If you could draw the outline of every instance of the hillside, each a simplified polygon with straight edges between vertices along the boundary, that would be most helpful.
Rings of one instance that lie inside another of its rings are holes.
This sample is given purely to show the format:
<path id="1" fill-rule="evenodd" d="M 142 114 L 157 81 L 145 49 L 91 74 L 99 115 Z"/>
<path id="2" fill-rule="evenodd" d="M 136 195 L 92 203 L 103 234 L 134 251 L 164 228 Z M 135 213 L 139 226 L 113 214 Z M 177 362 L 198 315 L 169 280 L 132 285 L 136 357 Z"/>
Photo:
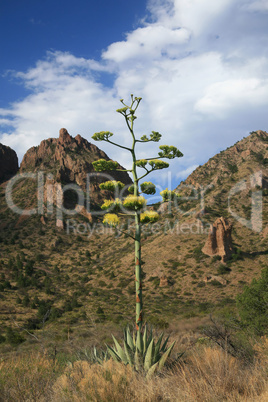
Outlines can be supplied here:
<path id="1" fill-rule="evenodd" d="M 267 194 L 268 182 L 268 134 L 262 130 L 250 133 L 252 134 L 211 158 L 203 166 L 199 166 L 185 181 L 180 183 L 176 190 L 182 197 L 180 201 L 180 206 L 182 210 L 187 215 L 192 215 L 194 211 L 202 213 L 200 216 L 210 216 L 210 222 L 212 217 L 217 217 L 221 216 L 232 217 L 231 210 L 246 219 L 250 219 L 251 199 L 252 192 L 258 189 L 263 189 L 265 195 Z M 263 208 L 263 221 L 268 222 L 267 208 Z M 228 208 L 228 197 L 230 201 L 230 208 Z M 262 229 L 265 230 L 265 223 Z"/>
<path id="2" fill-rule="evenodd" d="M 227 306 L 233 307 L 235 297 L 267 264 L 267 144 L 268 135 L 264 132 L 256 132 L 212 158 L 204 165 L 196 169 L 176 190 L 181 196 L 179 205 L 161 206 L 162 212 L 160 221 L 152 227 L 145 226 L 142 238 L 142 253 L 144 276 L 144 295 L 145 319 L 157 327 L 178 328 L 182 319 L 185 325 L 198 328 L 210 313 Z M 29 216 L 25 219 L 20 219 L 7 207 L 5 199 L 5 182 L 0 186 L 0 237 L 1 253 L 0 262 L 1 276 L 0 323 L 2 335 L 6 333 L 8 327 L 21 326 L 42 336 L 48 344 L 52 338 L 58 346 L 75 339 L 82 344 L 99 343 L 110 340 L 111 332 L 115 333 L 122 326 L 132 321 L 134 316 L 134 287 L 133 244 L 132 239 L 104 227 L 101 223 L 101 216 L 90 223 L 84 216 L 75 216 L 76 224 L 67 231 L 68 221 L 64 230 L 56 227 L 56 216 L 52 214 L 43 219 L 38 215 Z M 233 240 L 235 251 L 231 259 L 223 265 L 218 256 L 208 258 L 201 250 L 207 238 L 210 225 L 219 216 L 226 216 L 233 223 Z M 249 219 L 252 191 L 262 191 L 262 231 L 255 231 L 239 222 L 228 210 L 228 193 L 232 187 L 244 179 L 250 184 L 250 176 L 262 170 L 262 180 L 258 179 L 256 188 L 247 188 L 234 195 L 231 206 L 242 217 Z M 48 166 L 60 175 L 63 169 L 55 158 L 57 148 L 62 150 L 60 141 L 46 140 L 44 144 L 46 158 L 39 162 L 40 148 L 29 150 L 20 170 L 39 169 Z M 68 155 L 72 155 L 72 162 L 77 158 L 77 150 L 66 152 L 78 141 L 76 137 L 63 149 L 69 164 Z M 203 279 L 209 274 L 218 275 L 226 280 L 224 286 L 217 281 L 206 283 Z M 203 204 L 200 204 L 200 188 L 211 183 L 213 187 L 204 194 Z M 16 189 L 16 199 L 26 197 L 28 191 L 22 186 Z M 26 335 L 27 340 L 21 347 L 37 343 Z M 65 172 L 72 172 L 71 166 L 64 163 Z M 186 195 L 195 196 L 199 198 L 188 200 Z M 8 345 L 2 344 L 3 351 L 8 351 Z M 126 231 L 129 226 L 126 220 L 123 227 Z M 84 147 L 80 148 L 84 159 Z M 192 324 L 185 323 L 190 317 Z M 55 144 L 54 150 L 48 151 Z"/>

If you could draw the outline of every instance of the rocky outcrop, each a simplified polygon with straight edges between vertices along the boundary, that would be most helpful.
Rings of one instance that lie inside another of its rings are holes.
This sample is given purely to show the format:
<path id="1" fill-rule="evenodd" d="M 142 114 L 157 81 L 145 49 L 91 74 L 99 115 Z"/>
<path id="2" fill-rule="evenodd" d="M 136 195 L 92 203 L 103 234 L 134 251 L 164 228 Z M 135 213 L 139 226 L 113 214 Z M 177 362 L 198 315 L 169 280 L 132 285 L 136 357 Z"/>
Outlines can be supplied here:
<path id="1" fill-rule="evenodd" d="M 203 253 L 210 256 L 218 255 L 221 256 L 223 262 L 229 259 L 233 253 L 232 236 L 231 238 L 232 225 L 225 218 L 221 217 L 216 220 L 212 226 L 206 242 L 202 250 Z"/>
<path id="2" fill-rule="evenodd" d="M 0 144 L 0 182 L 10 179 L 11 177 L 17 173 L 18 169 L 18 158 L 16 152 L 9 147 L 2 144 Z"/>
<path id="3" fill-rule="evenodd" d="M 166 276 L 164 275 L 163 274 L 160 278 L 159 288 L 160 287 L 167 287 L 168 285 L 168 280 Z"/>
<path id="4" fill-rule="evenodd" d="M 104 198 L 110 197 L 110 194 L 99 189 L 99 183 L 110 179 L 102 173 L 96 173 L 93 167 L 92 162 L 100 159 L 111 160 L 106 154 L 96 146 L 90 143 L 79 135 L 72 137 L 64 127 L 59 131 L 59 138 L 52 138 L 42 141 L 38 147 L 33 147 L 28 150 L 23 159 L 20 168 L 21 172 L 29 171 L 34 172 L 44 172 L 45 176 L 45 202 L 48 197 L 55 200 L 60 192 L 59 185 L 68 184 L 72 183 L 78 185 L 84 193 L 88 190 L 91 205 L 101 204 Z M 111 179 L 120 181 L 127 185 L 133 183 L 126 172 L 111 171 L 113 172 L 102 172 L 109 175 Z M 88 182 L 88 174 L 92 174 L 90 176 Z M 119 164 L 119 168 L 123 169 Z"/>

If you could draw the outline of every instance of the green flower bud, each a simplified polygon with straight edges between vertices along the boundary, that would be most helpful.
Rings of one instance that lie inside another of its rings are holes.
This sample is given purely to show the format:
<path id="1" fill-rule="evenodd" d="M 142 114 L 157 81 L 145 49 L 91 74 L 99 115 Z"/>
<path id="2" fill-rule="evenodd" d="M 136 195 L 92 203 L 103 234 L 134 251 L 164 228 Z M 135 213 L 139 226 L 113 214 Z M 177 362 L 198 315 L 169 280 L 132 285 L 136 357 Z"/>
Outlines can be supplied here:
<path id="1" fill-rule="evenodd" d="M 118 113 L 125 114 L 128 109 L 128 107 L 124 107 L 116 110 Z"/>
<path id="2" fill-rule="evenodd" d="M 147 160 L 143 159 L 139 160 L 136 161 L 136 166 L 139 167 L 143 167 L 144 168 L 148 162 Z"/>
<path id="3" fill-rule="evenodd" d="M 156 159 L 154 160 L 149 161 L 149 164 L 152 166 L 153 170 L 158 170 L 170 167 L 168 163 L 161 160 L 158 160 Z"/>
<path id="4" fill-rule="evenodd" d="M 173 159 L 176 157 L 182 157 L 183 155 L 177 148 L 173 146 L 172 146 L 163 145 L 159 146 L 159 150 L 160 148 L 162 152 L 160 152 L 157 154 L 161 157 L 164 157 L 169 159 Z"/>
<path id="5" fill-rule="evenodd" d="M 113 136 L 113 133 L 112 133 L 108 131 L 103 131 L 101 132 L 95 133 L 92 137 L 93 140 L 98 141 L 108 140 L 109 137 Z"/>
<path id="6" fill-rule="evenodd" d="M 92 162 L 93 168 L 94 166 L 95 171 L 107 171 L 114 170 L 118 168 L 118 162 L 110 160 L 108 161 L 104 159 L 100 159 L 100 160 Z"/>
<path id="7" fill-rule="evenodd" d="M 142 192 L 148 195 L 152 195 L 155 194 L 156 190 L 156 188 L 154 184 L 150 182 L 145 182 L 140 185 L 141 189 Z"/>
<path id="8" fill-rule="evenodd" d="M 144 134 L 141 138 L 141 141 L 145 141 L 145 142 L 149 141 L 148 137 L 145 135 Z"/>
<path id="9" fill-rule="evenodd" d="M 121 189 L 125 187 L 125 186 L 122 182 L 113 180 L 115 181 L 107 181 L 99 185 L 100 189 L 104 190 L 115 191 L 117 189 Z"/>

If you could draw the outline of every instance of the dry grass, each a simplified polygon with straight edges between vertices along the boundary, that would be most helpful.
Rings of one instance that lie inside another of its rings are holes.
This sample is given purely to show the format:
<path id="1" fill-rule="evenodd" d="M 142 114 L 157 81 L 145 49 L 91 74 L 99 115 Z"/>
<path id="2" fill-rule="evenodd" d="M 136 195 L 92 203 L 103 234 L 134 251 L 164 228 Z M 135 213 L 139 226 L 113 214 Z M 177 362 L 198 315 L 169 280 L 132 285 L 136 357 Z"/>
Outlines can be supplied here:
<path id="1" fill-rule="evenodd" d="M 239 361 L 220 350 L 206 347 L 194 353 L 186 362 L 179 365 L 171 372 L 159 377 L 146 380 L 145 378 L 132 372 L 130 368 L 111 361 L 106 362 L 103 366 L 91 366 L 85 362 L 78 362 L 62 376 L 57 381 L 54 388 L 54 400 L 63 401 L 84 401 L 88 400 L 97 401 L 140 401 L 144 402 L 165 401 L 206 402 L 227 401 L 264 401 L 268 394 L 268 385 L 267 372 L 265 368 L 265 361 L 256 360 L 255 365 L 247 368 Z"/>
<path id="2" fill-rule="evenodd" d="M 254 362 L 248 366 L 242 361 L 230 356 L 223 351 L 216 348 L 205 346 L 196 346 L 184 361 L 179 364 L 171 371 L 167 371 L 160 376 L 147 379 L 142 375 L 136 373 L 128 366 L 109 360 L 102 365 L 90 363 L 86 361 L 77 361 L 63 368 L 46 357 L 39 355 L 31 355 L 19 357 L 4 361 L 0 365 L 1 370 L 0 381 L 1 401 L 51 401 L 55 402 L 88 401 L 100 402 L 105 401 L 121 402 L 125 401 L 148 402 L 164 401 L 201 402 L 228 401 L 232 402 L 247 401 L 266 401 L 268 396 L 268 338 L 264 339 L 255 345 L 256 354 Z"/>
<path id="3" fill-rule="evenodd" d="M 33 353 L 20 356 L 15 356 L 9 359 L 0 362 L 0 401 L 17 401 L 39 401 L 46 400 L 51 394 L 53 384 L 60 372 L 60 367 L 51 359 L 37 353 Z"/>

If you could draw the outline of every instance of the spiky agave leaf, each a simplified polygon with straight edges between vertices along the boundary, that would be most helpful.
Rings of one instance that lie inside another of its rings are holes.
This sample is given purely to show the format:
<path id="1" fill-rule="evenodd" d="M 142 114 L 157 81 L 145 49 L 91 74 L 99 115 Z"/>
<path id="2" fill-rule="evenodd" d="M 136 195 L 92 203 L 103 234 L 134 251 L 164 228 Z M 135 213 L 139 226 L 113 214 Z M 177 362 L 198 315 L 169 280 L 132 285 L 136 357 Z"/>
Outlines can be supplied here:
<path id="1" fill-rule="evenodd" d="M 154 352 L 154 339 L 152 339 L 146 351 L 145 357 L 144 360 L 144 370 L 147 371 L 149 370 L 152 365 L 152 361 Z"/>
<path id="2" fill-rule="evenodd" d="M 136 348 L 134 356 L 134 362 L 135 368 L 138 372 L 140 369 L 142 365 L 141 356 L 141 355 L 138 350 L 137 348 Z"/>
<path id="3" fill-rule="evenodd" d="M 153 334 L 152 329 L 151 327 L 149 334 L 148 333 L 147 343 L 147 347 L 148 347 L 150 343 L 153 338 Z"/>
<path id="4" fill-rule="evenodd" d="M 125 339 L 127 344 L 130 348 L 133 353 L 135 349 L 135 346 L 131 335 L 130 330 L 128 327 L 125 332 Z"/>
<path id="5" fill-rule="evenodd" d="M 128 362 L 128 364 L 132 367 L 134 362 L 133 355 L 133 354 L 129 346 L 128 346 L 126 341 L 124 341 L 124 348 L 125 354 L 127 358 Z"/>
<path id="6" fill-rule="evenodd" d="M 116 347 L 117 353 L 120 358 L 121 359 L 123 363 L 127 364 L 128 362 L 128 360 L 125 352 L 116 339 L 112 334 L 112 336 L 113 340 Z"/>
<path id="7" fill-rule="evenodd" d="M 154 361 L 154 363 L 158 361 L 160 357 L 160 350 L 161 344 L 163 337 L 163 333 L 161 333 L 157 342 L 156 343 L 154 350 L 153 363 Z"/>
<path id="8" fill-rule="evenodd" d="M 147 378 L 149 378 L 157 371 L 159 362 L 157 362 L 152 366 L 151 366 L 147 372 L 146 377 Z"/>
<path id="9" fill-rule="evenodd" d="M 167 343 L 168 343 L 169 337 L 168 335 L 164 342 L 161 348 L 161 353 L 165 352 Z"/>
<path id="10" fill-rule="evenodd" d="M 164 352 L 159 361 L 159 370 L 161 370 L 164 366 L 167 360 L 170 355 L 173 348 L 175 344 L 175 340 L 168 349 Z"/>
<path id="11" fill-rule="evenodd" d="M 115 350 L 108 345 L 106 345 L 108 352 L 115 361 L 121 361 L 121 359 L 119 355 L 117 354 Z"/>

